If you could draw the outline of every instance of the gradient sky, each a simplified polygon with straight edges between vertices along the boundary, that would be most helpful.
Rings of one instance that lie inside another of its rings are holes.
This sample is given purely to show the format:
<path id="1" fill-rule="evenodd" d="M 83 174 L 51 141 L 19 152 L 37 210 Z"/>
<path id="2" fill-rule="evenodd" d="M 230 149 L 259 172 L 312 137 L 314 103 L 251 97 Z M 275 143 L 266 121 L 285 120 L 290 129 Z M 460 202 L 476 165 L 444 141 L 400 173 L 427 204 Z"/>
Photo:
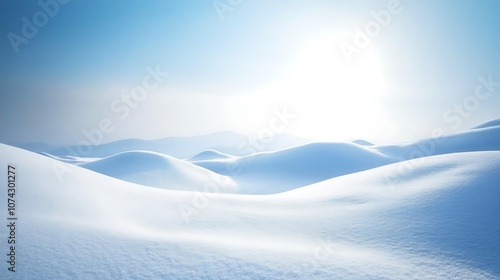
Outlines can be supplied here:
<path id="1" fill-rule="evenodd" d="M 228 1 L 193 0 L 163 1 L 86 1 L 72 0 L 58 6 L 58 11 L 26 42 L 13 47 L 9 36 L 22 34 L 24 16 L 33 24 L 33 16 L 43 10 L 38 1 L 0 1 L 0 8 L 0 105 L 0 142 L 43 142 L 56 145 L 76 143 L 84 138 L 82 131 L 96 129 L 103 119 L 110 119 L 115 129 L 104 134 L 104 142 L 127 138 L 154 139 L 169 136 L 189 136 L 227 130 L 253 135 L 268 127 L 276 111 L 285 109 L 296 117 L 286 126 L 285 132 L 312 139 L 332 141 L 362 139 L 378 143 L 397 142 L 429 137 L 436 128 L 451 132 L 465 129 L 481 122 L 500 117 L 500 88 L 475 104 L 474 95 L 480 76 L 500 82 L 500 1 L 464 1 L 400 0 L 398 14 L 391 14 L 391 20 L 347 61 L 340 46 L 344 43 L 356 46 L 354 40 L 358 28 L 362 30 L 375 20 L 373 14 L 389 8 L 392 1 L 256 0 Z M 149 68 L 168 72 L 168 76 L 127 114 L 116 110 L 122 95 L 129 95 L 134 87 L 141 86 Z M 220 16 L 213 3 L 223 8 L 236 3 Z M 459 114 L 454 106 L 465 103 L 469 109 Z"/>

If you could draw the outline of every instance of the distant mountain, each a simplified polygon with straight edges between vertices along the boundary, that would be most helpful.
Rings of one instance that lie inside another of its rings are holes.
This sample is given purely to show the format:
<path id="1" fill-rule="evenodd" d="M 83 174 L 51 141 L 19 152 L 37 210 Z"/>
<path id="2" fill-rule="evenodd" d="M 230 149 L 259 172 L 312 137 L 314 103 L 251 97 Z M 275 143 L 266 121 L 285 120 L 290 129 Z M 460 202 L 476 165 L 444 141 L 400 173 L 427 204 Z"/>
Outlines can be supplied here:
<path id="1" fill-rule="evenodd" d="M 190 137 L 171 137 L 155 140 L 129 139 L 117 141 L 95 146 L 72 146 L 55 149 L 48 151 L 43 151 L 58 156 L 65 156 L 69 155 L 83 157 L 105 157 L 126 151 L 137 150 L 144 150 L 156 152 L 184 159 L 192 157 L 201 151 L 211 149 L 223 153 L 239 156 L 244 156 L 256 152 L 276 150 L 307 143 L 308 141 L 301 138 L 285 134 L 277 135 L 267 144 L 263 141 L 253 142 L 256 140 L 251 138 L 231 132 L 220 132 L 206 135 Z"/>

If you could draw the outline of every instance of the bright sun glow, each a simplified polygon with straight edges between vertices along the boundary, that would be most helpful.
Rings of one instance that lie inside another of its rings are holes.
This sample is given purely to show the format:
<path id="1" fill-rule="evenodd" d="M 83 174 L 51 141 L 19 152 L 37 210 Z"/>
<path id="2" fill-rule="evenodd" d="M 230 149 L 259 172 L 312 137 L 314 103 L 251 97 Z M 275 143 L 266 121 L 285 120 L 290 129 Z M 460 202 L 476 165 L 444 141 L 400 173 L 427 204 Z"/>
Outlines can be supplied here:
<path id="1" fill-rule="evenodd" d="M 350 63 L 346 61 L 332 36 L 321 36 L 308 41 L 280 80 L 273 85 L 257 93 L 239 100 L 250 112 L 254 109 L 273 106 L 286 106 L 297 115 L 297 120 L 286 131 L 303 137 L 324 140 L 348 140 L 354 138 L 367 138 L 374 141 L 378 139 L 377 131 L 387 130 L 390 123 L 384 113 L 382 105 L 382 99 L 386 91 L 386 81 L 383 73 L 382 64 L 376 50 L 367 48 Z M 241 112 L 230 112 L 235 116 L 242 116 L 235 121 L 249 120 L 248 114 Z"/>

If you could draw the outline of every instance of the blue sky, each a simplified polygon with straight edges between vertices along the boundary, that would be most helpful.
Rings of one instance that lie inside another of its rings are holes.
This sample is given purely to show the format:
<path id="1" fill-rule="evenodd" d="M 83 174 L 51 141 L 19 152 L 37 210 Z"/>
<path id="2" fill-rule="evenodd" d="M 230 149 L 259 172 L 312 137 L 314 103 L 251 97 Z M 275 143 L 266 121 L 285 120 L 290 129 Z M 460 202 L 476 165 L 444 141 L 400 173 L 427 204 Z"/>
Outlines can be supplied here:
<path id="1" fill-rule="evenodd" d="M 10 35 L 22 36 L 23 16 L 32 24 L 43 7 L 36 1 L 1 1 L 0 6 L 0 63 L 0 131 L 0 142 L 44 142 L 58 145 L 76 143 L 84 137 L 81 131 L 97 129 L 102 119 L 109 119 L 115 127 L 112 132 L 104 133 L 104 142 L 127 138 L 153 139 L 169 136 L 187 136 L 227 130 L 253 135 L 266 128 L 275 110 L 287 110 L 296 117 L 284 130 L 302 137 L 332 141 L 362 138 L 380 143 L 429 137 L 436 128 L 453 132 L 500 116 L 500 88 L 475 104 L 472 97 L 481 77 L 500 82 L 500 2 L 496 1 L 385 1 L 249 1 L 82 1 L 72 0 L 65 4 L 42 0 L 41 3 L 57 3 L 58 9 L 27 43 L 13 47 Z M 169 75 L 126 115 L 121 115 L 111 108 L 114 101 L 141 84 L 149 69 L 157 68 Z M 378 30 L 369 43 L 347 59 L 340 46 L 343 42 L 355 47 L 354 39 L 359 29 L 363 31 L 382 11 L 389 11 L 390 22 Z M 466 99 L 469 109 L 461 115 L 455 111 L 455 104 L 463 104 Z M 213 4 L 228 8 L 221 18 Z M 398 14 L 390 12 L 390 5 L 398 6 Z"/>

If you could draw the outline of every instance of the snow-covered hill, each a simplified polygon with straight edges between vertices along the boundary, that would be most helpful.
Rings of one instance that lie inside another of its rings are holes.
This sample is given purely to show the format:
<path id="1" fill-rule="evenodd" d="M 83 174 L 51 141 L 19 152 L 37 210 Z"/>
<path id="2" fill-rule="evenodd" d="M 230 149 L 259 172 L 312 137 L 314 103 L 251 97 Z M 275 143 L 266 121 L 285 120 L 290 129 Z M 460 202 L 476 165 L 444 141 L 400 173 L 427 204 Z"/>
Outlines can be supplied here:
<path id="1" fill-rule="evenodd" d="M 387 185 L 387 176 L 399 172 L 402 162 L 335 178 L 285 193 L 257 196 L 177 191 L 146 187 L 122 181 L 77 166 L 65 164 L 52 158 L 0 144 L 0 165 L 14 164 L 18 170 L 17 177 L 18 224 L 17 273 L 7 272 L 5 261 L 1 273 L 3 279 L 252 279 L 496 279 L 500 276 L 500 221 L 497 216 L 500 211 L 500 152 L 494 151 L 450 154 L 425 158 L 407 177 Z M 1 219 L 6 220 L 6 211 L 0 211 Z M 0 234 L 7 236 L 6 227 L 2 227 Z"/>
<path id="2" fill-rule="evenodd" d="M 477 151 L 500 151 L 500 128 L 494 120 L 478 128 L 437 138 L 427 139 L 408 144 L 384 146 L 375 146 L 361 145 L 354 143 L 313 143 L 271 152 L 265 152 L 237 158 L 218 158 L 192 161 L 193 163 L 223 175 L 231 176 L 239 185 L 239 192 L 255 194 L 270 194 L 294 189 L 335 177 L 365 170 L 397 162 L 436 155 Z"/>
<path id="3" fill-rule="evenodd" d="M 362 146 L 349 143 L 313 143 L 273 152 L 261 153 L 238 158 L 226 159 L 218 159 L 193 161 L 198 165 L 223 175 L 229 176 L 239 183 L 239 193 L 264 194 L 277 193 L 297 188 L 338 176 L 361 171 L 395 162 L 397 161 L 374 150 L 370 150 Z"/>
<path id="4" fill-rule="evenodd" d="M 290 135 L 282 134 L 273 136 L 273 142 L 268 145 L 262 145 L 263 141 L 251 138 L 231 132 L 220 132 L 211 134 L 191 137 L 169 137 L 156 140 L 128 139 L 97 145 L 91 145 L 88 140 L 89 146 L 79 145 L 47 150 L 48 149 L 40 150 L 40 145 L 35 145 L 23 144 L 22 148 L 38 152 L 47 152 L 54 155 L 60 156 L 95 157 L 108 157 L 123 152 L 135 150 L 146 150 L 160 153 L 183 159 L 191 157 L 204 150 L 214 149 L 220 152 L 234 155 L 243 156 L 256 151 L 270 151 L 303 144 L 308 143 L 309 141 Z M 247 148 L 240 149 L 242 146 Z M 257 144 L 253 143 L 257 140 Z"/>
<path id="5" fill-rule="evenodd" d="M 473 130 L 475 127 L 476 129 L 481 128 L 498 127 L 500 126 L 500 119 L 495 119 L 483 123 L 474 127 L 473 126 Z"/>
<path id="6" fill-rule="evenodd" d="M 236 186 L 232 179 L 218 174 L 185 161 L 170 156 L 148 151 L 130 151 L 121 153 L 105 158 L 82 164 L 80 166 L 93 171 L 126 181 L 143 185 L 178 190 L 202 190 L 204 186 L 215 180 L 222 181 L 221 192 L 232 193 L 236 192 Z"/>
<path id="7" fill-rule="evenodd" d="M 189 161 L 193 162 L 194 161 L 208 160 L 221 159 L 227 159 L 233 157 L 231 155 L 223 153 L 220 152 L 215 150 L 210 149 L 201 152 L 190 158 L 189 157 Z"/>
<path id="8" fill-rule="evenodd" d="M 401 161 L 435 155 L 475 151 L 500 151 L 500 128 L 495 120 L 469 130 L 435 139 L 427 139 L 408 144 L 384 146 L 369 145 L 367 141 L 356 141 L 356 143 L 311 143 L 275 151 L 257 153 L 246 156 L 234 156 L 211 149 L 201 151 L 187 160 L 182 160 L 158 153 L 143 151 L 129 151 L 116 154 L 100 160 L 95 158 L 79 157 L 70 155 L 60 156 L 46 155 L 62 161 L 75 164 L 123 180 L 144 185 L 171 189 L 186 190 L 198 189 L 208 183 L 217 173 L 223 176 L 224 185 L 223 192 L 249 194 L 272 194 L 290 190 L 339 176 L 357 172 Z M 122 147 L 116 143 L 97 147 L 98 150 L 104 147 L 125 149 L 130 143 Z M 197 139 L 193 139 L 196 148 L 201 142 Z"/>
<path id="9" fill-rule="evenodd" d="M 373 147 L 378 151 L 387 155 L 398 157 L 401 159 L 409 159 L 434 155 L 453 153 L 476 151 L 496 151 L 500 150 L 500 126 L 496 125 L 496 122 L 492 122 L 488 125 L 482 125 L 480 129 L 479 127 L 438 138 L 434 138 L 426 139 L 412 143 L 401 145 L 383 146 Z"/>

